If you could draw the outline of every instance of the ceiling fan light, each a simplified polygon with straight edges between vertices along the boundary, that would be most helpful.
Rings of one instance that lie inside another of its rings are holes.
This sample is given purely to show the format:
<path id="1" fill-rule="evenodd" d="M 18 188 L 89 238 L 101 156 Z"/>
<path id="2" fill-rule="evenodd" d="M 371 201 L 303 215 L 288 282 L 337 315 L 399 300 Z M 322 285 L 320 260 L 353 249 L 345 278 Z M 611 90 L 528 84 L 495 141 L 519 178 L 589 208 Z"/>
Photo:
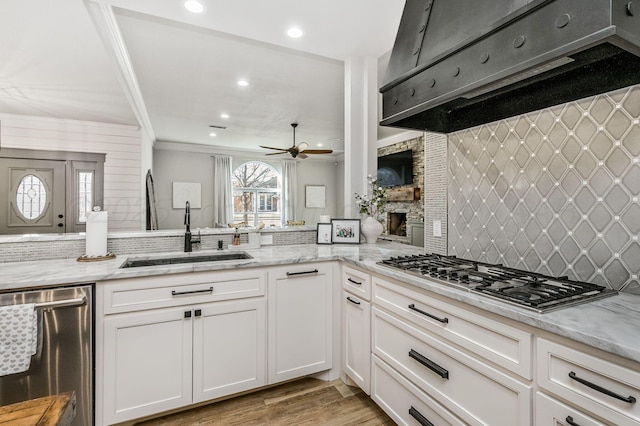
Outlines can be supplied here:
<path id="1" fill-rule="evenodd" d="M 310 147 L 309 146 L 306 142 L 301 142 L 297 147 L 298 152 L 302 152 Z"/>

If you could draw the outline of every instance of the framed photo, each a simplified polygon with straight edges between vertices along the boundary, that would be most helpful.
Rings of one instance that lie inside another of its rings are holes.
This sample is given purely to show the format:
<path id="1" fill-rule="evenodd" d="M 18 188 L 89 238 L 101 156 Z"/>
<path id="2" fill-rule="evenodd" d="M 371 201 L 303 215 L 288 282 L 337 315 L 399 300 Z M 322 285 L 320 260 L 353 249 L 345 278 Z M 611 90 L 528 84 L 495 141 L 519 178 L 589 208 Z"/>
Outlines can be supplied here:
<path id="1" fill-rule="evenodd" d="M 305 208 L 326 208 L 325 195 L 325 185 L 305 185 Z"/>
<path id="2" fill-rule="evenodd" d="M 332 244 L 332 227 L 331 223 L 317 223 L 317 244 Z"/>
<path id="3" fill-rule="evenodd" d="M 347 244 L 360 244 L 360 219 L 331 219 L 332 238 L 332 242 L 338 244 L 342 243 Z"/>

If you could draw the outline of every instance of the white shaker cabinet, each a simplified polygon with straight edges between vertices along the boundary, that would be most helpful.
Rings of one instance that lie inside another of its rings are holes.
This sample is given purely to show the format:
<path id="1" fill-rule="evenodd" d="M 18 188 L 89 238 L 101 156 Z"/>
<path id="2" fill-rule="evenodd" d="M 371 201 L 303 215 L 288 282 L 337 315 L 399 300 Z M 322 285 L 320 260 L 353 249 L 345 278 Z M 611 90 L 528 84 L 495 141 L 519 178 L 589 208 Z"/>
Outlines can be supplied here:
<path id="1" fill-rule="evenodd" d="M 370 394 L 370 378 L 371 356 L 370 340 L 371 332 L 371 306 L 370 302 L 371 288 L 371 279 L 369 274 L 347 266 L 342 267 L 342 284 L 343 290 L 342 294 L 343 330 L 343 346 L 342 350 L 344 362 L 344 370 L 347 376 L 367 394 Z"/>
<path id="2" fill-rule="evenodd" d="M 192 323 L 190 318 L 185 318 L 186 313 L 193 314 L 190 309 L 180 307 L 127 314 L 107 318 L 104 322 L 105 349 L 104 354 L 104 388 L 105 403 L 104 424 L 112 424 L 188 405 L 192 400 L 191 378 L 192 368 Z"/>
<path id="3" fill-rule="evenodd" d="M 98 309 L 96 332 L 97 374 L 96 425 L 113 424 L 147 416 L 266 385 L 266 311 L 264 298 L 266 274 L 258 270 L 194 273 L 120 280 L 98 284 L 101 303 Z"/>
<path id="4" fill-rule="evenodd" d="M 332 301 L 332 273 L 333 263 L 305 263 L 271 268 L 268 272 L 268 380 L 269 384 L 275 383 L 327 370 L 332 368 L 332 340 L 333 336 Z"/>

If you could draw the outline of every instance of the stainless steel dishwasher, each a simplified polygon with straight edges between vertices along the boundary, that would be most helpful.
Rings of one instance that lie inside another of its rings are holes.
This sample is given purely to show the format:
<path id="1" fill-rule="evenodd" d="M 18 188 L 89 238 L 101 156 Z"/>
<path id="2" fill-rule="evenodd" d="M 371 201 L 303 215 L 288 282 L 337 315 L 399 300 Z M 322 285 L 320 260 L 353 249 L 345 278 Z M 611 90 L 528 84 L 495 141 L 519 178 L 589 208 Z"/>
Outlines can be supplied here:
<path id="1" fill-rule="evenodd" d="M 38 318 L 38 348 L 36 354 L 32 356 L 29 370 L 23 373 L 0 376 L 0 406 L 75 390 L 76 398 L 76 415 L 73 425 L 85 426 L 94 424 L 94 392 L 93 323 L 93 285 L 83 285 L 0 293 L 0 306 L 34 303 Z"/>

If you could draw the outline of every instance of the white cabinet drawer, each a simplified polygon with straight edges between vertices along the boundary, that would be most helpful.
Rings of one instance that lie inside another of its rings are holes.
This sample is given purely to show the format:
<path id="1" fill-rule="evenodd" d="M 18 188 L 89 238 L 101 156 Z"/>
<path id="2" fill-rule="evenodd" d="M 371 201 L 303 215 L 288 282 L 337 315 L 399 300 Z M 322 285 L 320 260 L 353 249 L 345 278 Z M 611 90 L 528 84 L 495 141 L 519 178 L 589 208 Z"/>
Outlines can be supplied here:
<path id="1" fill-rule="evenodd" d="M 489 318 L 470 312 L 395 283 L 389 282 L 378 277 L 373 277 L 374 296 L 374 304 L 381 306 L 402 318 L 409 320 L 437 335 L 441 336 L 494 363 L 527 379 L 532 379 L 532 334 L 504 324 Z"/>
<path id="2" fill-rule="evenodd" d="M 369 274 L 347 266 L 343 266 L 342 273 L 342 288 L 368 301 L 371 301 L 371 278 Z"/>
<path id="3" fill-rule="evenodd" d="M 606 419 L 613 424 L 621 425 L 640 424 L 640 372 L 542 338 L 537 339 L 537 360 L 538 364 L 537 375 L 538 383 L 540 387 L 567 400 L 584 410 Z"/>
<path id="4" fill-rule="evenodd" d="M 144 277 L 109 281 L 105 282 L 103 302 L 104 314 L 108 314 L 192 304 L 260 296 L 265 294 L 266 275 L 263 271 L 255 269 L 246 270 L 218 271 Z"/>
<path id="5" fill-rule="evenodd" d="M 416 418 L 422 418 L 434 425 L 466 425 L 462 421 L 452 414 L 445 408 L 423 392 L 374 355 L 372 359 L 372 388 L 371 397 L 398 425 L 417 425 L 422 424 Z M 429 423 L 423 422 L 426 426 Z"/>
<path id="6" fill-rule="evenodd" d="M 582 426 L 605 426 L 605 425 L 586 415 L 580 411 L 570 407 L 539 392 L 536 394 L 535 409 L 535 426 L 573 426 L 577 425 Z"/>
<path id="7" fill-rule="evenodd" d="M 374 353 L 467 423 L 479 425 L 529 425 L 531 421 L 531 388 L 482 362 L 448 345 L 412 326 L 374 307 L 372 311 L 372 347 Z"/>

